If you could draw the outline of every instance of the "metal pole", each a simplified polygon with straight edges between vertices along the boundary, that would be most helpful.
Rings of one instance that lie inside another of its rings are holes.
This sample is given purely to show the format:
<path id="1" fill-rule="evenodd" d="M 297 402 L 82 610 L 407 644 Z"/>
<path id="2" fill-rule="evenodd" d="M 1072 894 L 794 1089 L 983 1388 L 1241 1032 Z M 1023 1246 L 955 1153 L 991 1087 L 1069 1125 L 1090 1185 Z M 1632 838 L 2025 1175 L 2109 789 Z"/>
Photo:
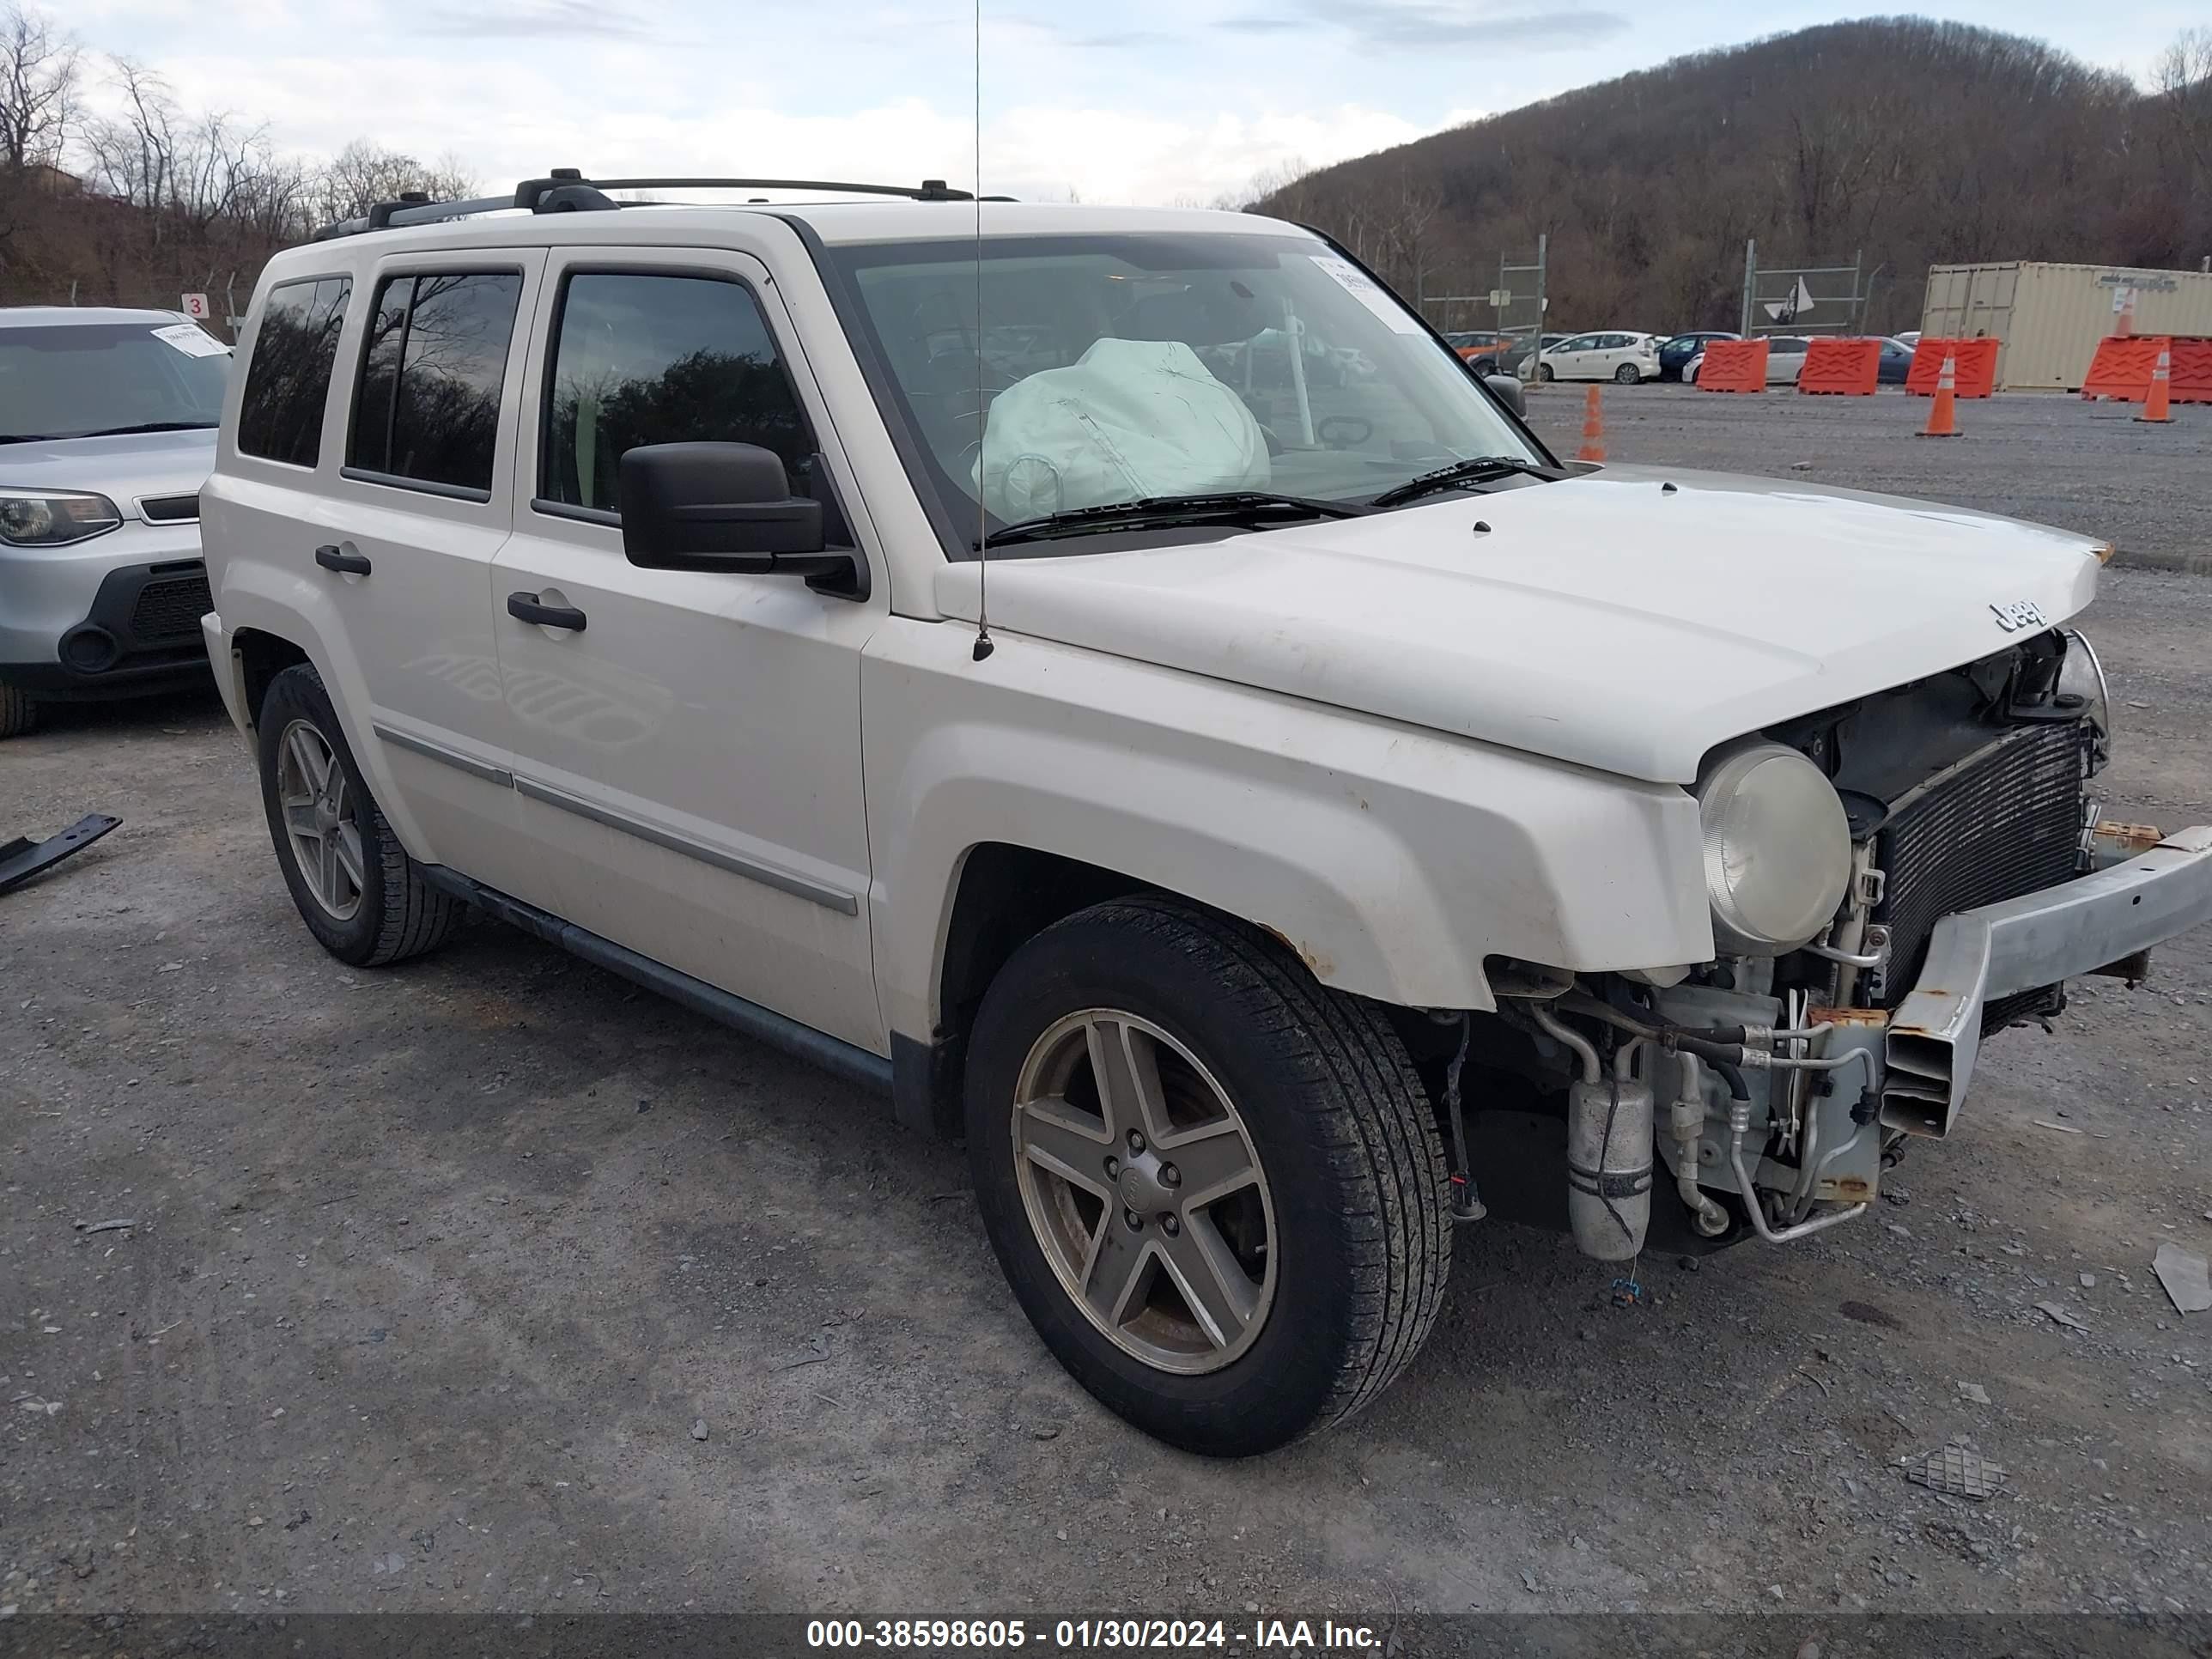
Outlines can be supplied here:
<path id="1" fill-rule="evenodd" d="M 1540 361 L 1543 324 L 1547 320 L 1547 233 L 1540 232 L 1537 245 L 1535 281 L 1535 319 L 1532 332 L 1532 347 L 1529 359 L 1532 382 L 1539 378 L 1536 371 Z"/>
<path id="2" fill-rule="evenodd" d="M 1740 327 L 1740 332 L 1747 337 L 1751 335 L 1756 273 L 1755 239 L 1747 239 L 1745 262 L 1745 272 Z"/>

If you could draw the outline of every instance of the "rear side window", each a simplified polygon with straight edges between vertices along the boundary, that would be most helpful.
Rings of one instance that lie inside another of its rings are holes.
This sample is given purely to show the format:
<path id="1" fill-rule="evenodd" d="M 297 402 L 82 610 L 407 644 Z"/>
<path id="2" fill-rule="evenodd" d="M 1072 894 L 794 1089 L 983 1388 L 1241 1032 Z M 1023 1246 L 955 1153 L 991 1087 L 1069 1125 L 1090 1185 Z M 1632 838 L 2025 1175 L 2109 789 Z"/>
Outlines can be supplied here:
<path id="1" fill-rule="evenodd" d="M 442 272 L 386 277 L 377 287 L 349 447 L 349 465 L 366 471 L 488 495 L 492 477 L 502 387 L 522 279 L 514 272 Z"/>
<path id="2" fill-rule="evenodd" d="M 325 404 L 350 291 L 350 279 L 341 276 L 283 283 L 272 289 L 266 298 L 244 392 L 237 434 L 237 448 L 243 453 L 304 467 L 314 467 L 319 456 Z"/>
<path id="3" fill-rule="evenodd" d="M 543 434 L 538 500 L 568 506 L 619 512 L 618 463 L 631 447 L 701 440 L 755 444 L 779 455 L 797 493 L 806 493 L 814 442 L 754 294 L 738 283 L 712 277 L 641 273 L 576 273 L 567 279 L 556 321 L 554 358 Z"/>

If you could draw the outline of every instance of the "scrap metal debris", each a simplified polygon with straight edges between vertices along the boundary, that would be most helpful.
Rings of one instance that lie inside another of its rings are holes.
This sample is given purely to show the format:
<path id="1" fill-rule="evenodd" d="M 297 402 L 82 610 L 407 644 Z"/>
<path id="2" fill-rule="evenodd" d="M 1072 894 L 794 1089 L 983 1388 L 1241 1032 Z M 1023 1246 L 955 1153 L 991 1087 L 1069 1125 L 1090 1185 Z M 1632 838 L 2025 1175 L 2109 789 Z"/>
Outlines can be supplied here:
<path id="1" fill-rule="evenodd" d="M 1948 1445 L 1937 1451 L 1910 1455 L 1902 1461 L 1907 1480 L 1949 1495 L 1979 1500 L 1992 1498 L 2002 1489 L 2005 1470 L 1970 1449 L 1957 1445 Z"/>
<path id="2" fill-rule="evenodd" d="M 2185 1315 L 2212 1310 L 2212 1278 L 2209 1278 L 2207 1258 L 2185 1250 L 2171 1242 L 2161 1243 L 2154 1258 L 2153 1269 L 2179 1312 Z"/>
<path id="3" fill-rule="evenodd" d="M 2054 1322 L 2073 1330 L 2086 1332 L 2092 1328 L 2060 1304 L 2050 1300 L 2036 1303 L 2035 1307 Z"/>
<path id="4" fill-rule="evenodd" d="M 20 836 L 0 845 L 0 893 L 9 891 L 46 869 L 83 849 L 117 827 L 122 820 L 111 815 L 92 812 L 54 836 L 40 840 Z"/>
<path id="5" fill-rule="evenodd" d="M 91 1223 L 80 1222 L 75 1224 L 75 1231 L 86 1236 L 133 1228 L 139 1224 L 135 1218 L 116 1218 Z"/>

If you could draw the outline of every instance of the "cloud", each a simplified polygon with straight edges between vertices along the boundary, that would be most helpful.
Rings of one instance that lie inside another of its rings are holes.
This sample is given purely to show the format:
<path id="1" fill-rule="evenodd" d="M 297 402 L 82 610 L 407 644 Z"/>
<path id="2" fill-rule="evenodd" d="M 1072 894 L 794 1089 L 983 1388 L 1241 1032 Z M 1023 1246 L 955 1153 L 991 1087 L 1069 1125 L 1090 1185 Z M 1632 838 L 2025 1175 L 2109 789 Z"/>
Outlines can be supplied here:
<path id="1" fill-rule="evenodd" d="M 1480 46 L 1538 50 L 1586 47 L 1628 30 L 1630 21 L 1622 15 L 1593 9 L 1499 15 L 1487 5 L 1466 3 L 1464 0 L 1366 0 L 1365 3 L 1342 3 L 1340 0 L 1297 0 L 1297 18 L 1273 14 L 1243 14 L 1221 21 L 1216 27 L 1232 32 L 1263 35 L 1326 27 L 1350 32 L 1362 48 L 1375 52 L 1421 51 L 1446 46 Z"/>
<path id="2" fill-rule="evenodd" d="M 480 4 L 468 11 L 441 10 L 418 20 L 413 26 L 426 34 L 465 38 L 507 38 L 539 36 L 556 38 L 644 39 L 649 33 L 640 21 L 617 9 L 586 0 L 501 0 L 496 4 Z"/>
<path id="3" fill-rule="evenodd" d="M 896 95 L 821 111 L 787 107 L 775 88 L 720 82 L 713 99 L 682 99 L 668 83 L 664 52 L 617 39 L 594 49 L 592 97 L 580 100 L 562 58 L 543 52 L 322 57 L 301 53 L 243 62 L 228 56 L 168 57 L 162 65 L 186 106 L 250 108 L 283 148 L 327 156 L 357 136 L 420 156 L 453 155 L 489 191 L 567 164 L 606 177 L 727 174 L 892 180 L 940 176 L 965 189 L 975 177 L 975 128 L 962 86 L 937 99 Z M 1407 142 L 1435 128 L 1369 104 L 1320 102 L 1231 112 L 1210 101 L 1182 100 L 1152 111 L 1120 106 L 1107 92 L 1054 102 L 1036 87 L 985 108 L 982 174 L 987 191 L 1032 199 L 1161 205 L 1240 194 L 1257 175 L 1293 161 L 1317 167 Z"/>

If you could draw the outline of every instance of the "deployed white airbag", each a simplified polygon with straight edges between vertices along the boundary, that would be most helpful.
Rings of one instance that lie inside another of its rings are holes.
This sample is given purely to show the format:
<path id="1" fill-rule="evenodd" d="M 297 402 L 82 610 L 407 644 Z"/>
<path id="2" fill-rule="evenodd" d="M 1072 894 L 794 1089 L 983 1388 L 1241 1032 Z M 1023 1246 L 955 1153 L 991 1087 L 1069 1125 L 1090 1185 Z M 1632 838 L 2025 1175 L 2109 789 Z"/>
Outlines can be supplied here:
<path id="1" fill-rule="evenodd" d="M 1033 374 L 995 397 L 975 471 L 988 508 L 1004 520 L 1022 521 L 1069 509 L 1164 495 L 1267 489 L 1270 479 L 1269 460 L 1261 428 L 1237 394 L 1213 376 L 1187 343 L 1105 338 L 1096 340 L 1075 365 Z"/>

